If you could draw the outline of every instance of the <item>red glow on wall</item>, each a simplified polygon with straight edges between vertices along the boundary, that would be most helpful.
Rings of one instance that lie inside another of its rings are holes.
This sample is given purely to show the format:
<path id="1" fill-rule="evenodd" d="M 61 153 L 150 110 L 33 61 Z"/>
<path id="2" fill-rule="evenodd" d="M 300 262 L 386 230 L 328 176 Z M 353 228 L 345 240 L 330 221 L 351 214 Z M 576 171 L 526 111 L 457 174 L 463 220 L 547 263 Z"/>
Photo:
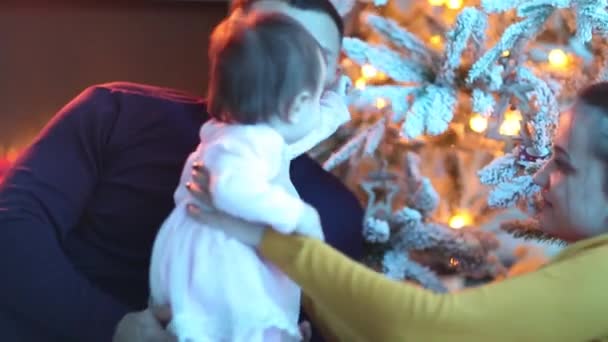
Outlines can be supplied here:
<path id="1" fill-rule="evenodd" d="M 4 177 L 4 176 L 9 169 L 12 164 L 12 162 L 7 159 L 0 159 L 0 181 L 1 183 Z"/>

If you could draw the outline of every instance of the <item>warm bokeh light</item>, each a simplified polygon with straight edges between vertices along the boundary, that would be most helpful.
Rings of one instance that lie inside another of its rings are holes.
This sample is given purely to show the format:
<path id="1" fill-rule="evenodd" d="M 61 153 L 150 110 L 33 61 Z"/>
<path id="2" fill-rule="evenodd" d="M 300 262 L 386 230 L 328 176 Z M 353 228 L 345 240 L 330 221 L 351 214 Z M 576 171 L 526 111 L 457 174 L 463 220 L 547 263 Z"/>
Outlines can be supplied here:
<path id="1" fill-rule="evenodd" d="M 15 162 L 18 158 L 20 154 L 20 152 L 16 149 L 11 149 L 5 154 L 4 159 L 5 159 L 10 162 Z"/>
<path id="2" fill-rule="evenodd" d="M 444 5 L 445 1 L 446 0 L 428 0 L 428 3 L 432 6 L 440 6 Z"/>
<path id="3" fill-rule="evenodd" d="M 381 109 L 385 108 L 388 104 L 386 100 L 382 98 L 377 98 L 375 104 L 376 108 Z"/>
<path id="4" fill-rule="evenodd" d="M 467 226 L 471 225 L 473 222 L 472 216 L 467 212 L 463 211 L 455 214 L 449 219 L 448 224 L 452 229 L 460 229 Z"/>
<path id="5" fill-rule="evenodd" d="M 453 10 L 457 10 L 463 7 L 463 0 L 447 0 L 446 3 L 446 7 Z"/>
<path id="6" fill-rule="evenodd" d="M 499 128 L 499 134 L 507 136 L 515 136 L 519 135 L 521 128 L 522 114 L 517 110 L 510 110 L 506 112 L 505 111 L 504 120 Z"/>
<path id="7" fill-rule="evenodd" d="M 374 77 L 377 76 L 378 72 L 372 65 L 366 64 L 364 65 L 363 65 L 361 69 L 361 73 L 363 77 L 369 79 Z"/>
<path id="8" fill-rule="evenodd" d="M 519 133 L 521 129 L 521 125 L 520 121 L 512 120 L 504 120 L 502 124 L 501 124 L 499 128 L 499 132 L 501 135 L 510 136 L 517 136 Z"/>
<path id="9" fill-rule="evenodd" d="M 355 81 L 355 87 L 360 90 L 361 90 L 365 89 L 366 85 L 366 83 L 365 79 L 361 78 L 360 78 Z"/>
<path id="10" fill-rule="evenodd" d="M 451 257 L 449 261 L 450 266 L 453 267 L 457 267 L 459 264 L 460 263 L 459 260 L 453 257 Z"/>
<path id="11" fill-rule="evenodd" d="M 510 51 L 508 50 L 506 50 L 502 52 L 501 56 L 504 57 L 509 57 L 510 55 Z"/>
<path id="12" fill-rule="evenodd" d="M 566 67 L 569 61 L 568 56 L 563 50 L 559 49 L 554 49 L 549 52 L 548 57 L 549 64 L 554 67 Z"/>
<path id="13" fill-rule="evenodd" d="M 515 109 L 516 110 L 509 110 L 505 112 L 504 117 L 505 120 L 509 120 L 520 121 L 523 119 L 522 115 L 520 111 Z"/>
<path id="14" fill-rule="evenodd" d="M 488 126 L 488 119 L 479 114 L 475 114 L 470 118 L 469 123 L 470 128 L 475 132 L 480 133 L 484 133 Z"/>
<path id="15" fill-rule="evenodd" d="M 442 42 L 442 37 L 439 35 L 434 35 L 430 37 L 429 42 L 434 46 L 440 46 Z"/>

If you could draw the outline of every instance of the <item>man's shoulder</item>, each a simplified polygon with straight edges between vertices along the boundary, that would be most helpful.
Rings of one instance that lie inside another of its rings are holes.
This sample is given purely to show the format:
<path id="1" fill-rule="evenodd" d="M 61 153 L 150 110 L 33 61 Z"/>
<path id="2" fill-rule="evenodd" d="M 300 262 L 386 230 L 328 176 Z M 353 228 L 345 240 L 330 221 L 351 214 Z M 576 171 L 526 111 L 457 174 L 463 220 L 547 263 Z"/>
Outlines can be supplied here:
<path id="1" fill-rule="evenodd" d="M 83 91 L 70 103 L 66 107 L 68 116 L 84 118 L 88 121 L 102 121 L 106 123 L 110 122 L 114 130 L 129 132 L 148 129 L 151 125 L 162 126 L 164 130 L 168 130 L 174 133 L 184 130 L 191 130 L 195 133 L 208 116 L 205 101 L 201 98 L 183 91 L 169 88 L 130 82 L 111 82 L 109 83 L 97 84 L 89 86 Z M 192 130 L 191 126 L 197 128 Z"/>
<path id="2" fill-rule="evenodd" d="M 170 88 L 124 81 L 118 81 L 92 85 L 84 91 L 93 97 L 101 97 L 108 96 L 126 98 L 132 100 L 134 99 L 172 103 L 188 105 L 200 105 L 204 103 L 203 99 L 187 92 Z"/>
<path id="3" fill-rule="evenodd" d="M 72 121 L 82 121 L 90 123 L 92 127 L 103 126 L 113 130 L 124 130 L 131 131 L 139 129 L 144 129 L 152 124 L 165 125 L 172 124 L 176 130 L 181 130 L 188 126 L 199 126 L 207 117 L 205 100 L 180 90 L 129 82 L 111 82 L 92 85 L 80 92 L 77 96 L 64 106 L 60 112 L 54 117 L 55 124 Z"/>
<path id="4" fill-rule="evenodd" d="M 62 109 L 55 117 L 50 127 L 65 127 L 70 130 L 86 129 L 101 134 L 100 140 L 106 150 L 127 151 L 154 151 L 165 149 L 167 153 L 175 153 L 185 158 L 187 152 L 193 149 L 198 141 L 198 129 L 207 118 L 206 107 L 203 99 L 172 89 L 128 82 L 112 82 L 108 83 L 91 85 L 84 90 Z M 89 132 L 85 136 L 92 136 Z"/>

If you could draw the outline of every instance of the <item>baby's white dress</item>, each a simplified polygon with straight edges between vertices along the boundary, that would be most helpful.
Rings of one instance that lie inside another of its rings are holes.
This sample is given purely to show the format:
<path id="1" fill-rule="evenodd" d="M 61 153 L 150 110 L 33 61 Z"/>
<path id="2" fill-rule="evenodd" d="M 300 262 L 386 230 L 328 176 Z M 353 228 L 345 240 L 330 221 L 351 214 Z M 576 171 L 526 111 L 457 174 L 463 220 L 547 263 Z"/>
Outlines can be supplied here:
<path id="1" fill-rule="evenodd" d="M 284 233 L 292 233 L 305 205 L 299 198 L 275 182 L 290 160 L 328 137 L 351 117 L 341 97 L 330 91 L 323 96 L 321 111 L 322 123 L 318 129 L 294 145 L 288 146 L 280 135 L 267 125 L 240 125 L 226 124 L 212 120 L 203 125 L 200 131 L 201 143 L 188 159 L 175 195 L 176 207 L 162 225 L 154 243 L 150 271 L 151 302 L 156 305 L 169 304 L 173 315 L 169 328 L 177 335 L 180 342 L 254 342 L 283 341 L 288 337 L 294 341 L 300 338 L 298 323 L 300 304 L 300 291 L 297 285 L 271 264 L 260 258 L 254 249 L 230 237 L 221 228 L 203 225 L 187 216 L 186 206 L 193 201 L 184 185 L 189 181 L 193 163 L 200 160 L 211 173 L 210 191 L 217 209 L 249 221 L 265 223 Z"/>

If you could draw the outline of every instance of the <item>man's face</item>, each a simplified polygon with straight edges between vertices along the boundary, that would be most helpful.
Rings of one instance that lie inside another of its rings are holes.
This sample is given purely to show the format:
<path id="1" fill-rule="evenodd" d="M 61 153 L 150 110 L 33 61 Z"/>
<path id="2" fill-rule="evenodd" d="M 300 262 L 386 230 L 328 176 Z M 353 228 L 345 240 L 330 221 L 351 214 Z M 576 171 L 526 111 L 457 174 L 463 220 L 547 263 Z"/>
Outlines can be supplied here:
<path id="1" fill-rule="evenodd" d="M 252 4 L 252 10 L 267 12 L 278 12 L 290 16 L 304 26 L 319 43 L 326 58 L 327 64 L 325 83 L 327 88 L 335 82 L 338 60 L 341 44 L 339 32 L 337 27 L 331 17 L 326 13 L 310 10 L 304 10 L 292 7 L 282 1 L 276 0 L 262 0 Z"/>

